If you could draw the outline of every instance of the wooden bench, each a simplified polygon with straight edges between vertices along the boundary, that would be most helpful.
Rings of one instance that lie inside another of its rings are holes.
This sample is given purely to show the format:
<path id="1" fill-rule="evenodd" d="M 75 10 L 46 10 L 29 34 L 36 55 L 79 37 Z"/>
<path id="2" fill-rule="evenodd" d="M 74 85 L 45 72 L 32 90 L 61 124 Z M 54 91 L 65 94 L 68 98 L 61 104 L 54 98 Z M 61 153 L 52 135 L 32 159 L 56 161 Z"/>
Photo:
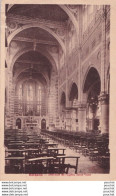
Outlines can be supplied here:
<path id="1" fill-rule="evenodd" d="M 24 173 L 25 171 L 25 157 L 20 156 L 22 157 L 18 157 L 14 156 L 16 157 L 5 157 L 5 163 L 6 161 L 5 165 L 6 167 L 5 168 L 5 172 L 8 173 Z"/>
<path id="2" fill-rule="evenodd" d="M 39 174 L 43 173 L 41 174 L 47 173 L 51 173 L 50 170 L 51 169 L 51 165 L 52 165 L 54 161 L 54 157 L 50 157 L 46 156 L 44 157 L 40 157 L 28 159 L 26 165 L 25 164 L 25 169 L 26 173 L 41 173 Z"/>
<path id="3" fill-rule="evenodd" d="M 60 155 L 64 155 L 64 153 L 66 149 L 64 148 L 48 148 L 47 152 L 49 153 L 47 154 L 52 154 L 54 156 Z M 61 152 L 61 153 L 60 154 L 60 152 Z"/>
<path id="4" fill-rule="evenodd" d="M 57 156 L 56 159 L 58 159 L 60 165 L 61 164 L 62 164 L 66 166 L 67 167 L 68 165 L 68 170 L 70 168 L 74 168 L 75 170 L 75 174 L 77 174 L 78 166 L 78 161 L 80 157 L 76 156 Z M 76 164 L 74 165 L 69 164 L 65 164 L 65 159 L 76 159 Z"/>

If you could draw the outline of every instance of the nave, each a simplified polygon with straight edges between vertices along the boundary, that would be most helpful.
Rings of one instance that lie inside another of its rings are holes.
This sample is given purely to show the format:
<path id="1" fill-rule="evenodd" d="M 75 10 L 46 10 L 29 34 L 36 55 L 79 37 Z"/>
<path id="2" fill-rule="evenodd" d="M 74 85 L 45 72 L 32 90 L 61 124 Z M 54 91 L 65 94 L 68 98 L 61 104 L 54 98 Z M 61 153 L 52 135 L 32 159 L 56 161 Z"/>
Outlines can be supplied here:
<path id="1" fill-rule="evenodd" d="M 5 173 L 48 174 L 89 174 L 110 173 L 110 156 L 109 135 L 111 135 L 109 126 L 110 92 L 110 6 L 106 5 L 54 4 L 22 4 L 7 4 L 4 11 L 5 15 L 5 45 L 3 46 L 6 52 L 4 61 L 5 81 L 5 85 L 3 89 L 4 98 L 3 113 L 4 117 L 5 155 Z"/>
<path id="2" fill-rule="evenodd" d="M 54 131 L 41 131 L 33 130 L 26 132 L 26 130 L 7 130 L 5 136 L 5 173 L 15 173 L 38 174 L 68 174 L 75 175 L 73 174 L 81 175 L 85 175 L 99 173 L 109 173 L 109 157 L 108 140 L 108 136 L 99 134 L 99 135 L 81 132 L 77 134 L 71 132 L 71 133 L 64 131 L 60 132 Z"/>

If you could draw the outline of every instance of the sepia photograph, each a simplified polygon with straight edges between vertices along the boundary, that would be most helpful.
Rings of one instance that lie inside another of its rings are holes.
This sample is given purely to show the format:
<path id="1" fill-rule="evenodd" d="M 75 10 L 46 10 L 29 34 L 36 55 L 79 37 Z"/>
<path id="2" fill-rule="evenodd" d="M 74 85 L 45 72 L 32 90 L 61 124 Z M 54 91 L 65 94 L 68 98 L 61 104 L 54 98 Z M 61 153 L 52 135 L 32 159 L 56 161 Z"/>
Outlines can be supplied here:
<path id="1" fill-rule="evenodd" d="M 115 86 L 115 66 L 116 62 L 115 57 L 115 18 L 115 8 L 109 1 L 98 2 L 84 1 L 58 1 L 42 2 L 35 0 L 32 2 L 28 0 L 18 2 L 15 0 L 3 0 L 1 7 L 1 26 L 0 79 L 0 106 L 1 110 L 0 123 L 0 155 L 1 159 L 0 170 L 0 175 L 2 180 L 28 180 L 32 181 L 37 180 L 80 180 L 115 180 L 116 176 L 115 170 L 116 158 L 116 144 L 115 121 L 116 108 L 114 104 L 116 99 Z"/>
<path id="2" fill-rule="evenodd" d="M 5 46 L 6 50 L 5 65 L 5 106 L 4 125 L 5 173 L 10 174 L 78 174 L 106 174 L 110 172 L 109 126 L 109 100 L 110 78 L 110 5 L 103 5 L 53 4 L 5 4 L 5 10 L 6 15 L 5 24 Z"/>

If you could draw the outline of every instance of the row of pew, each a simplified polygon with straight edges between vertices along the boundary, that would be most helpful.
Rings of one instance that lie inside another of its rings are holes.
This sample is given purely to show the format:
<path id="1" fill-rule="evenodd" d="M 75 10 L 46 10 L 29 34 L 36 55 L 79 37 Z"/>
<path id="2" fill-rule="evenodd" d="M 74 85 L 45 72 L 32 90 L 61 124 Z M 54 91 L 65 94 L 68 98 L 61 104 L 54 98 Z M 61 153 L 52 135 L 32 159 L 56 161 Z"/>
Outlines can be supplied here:
<path id="1" fill-rule="evenodd" d="M 91 161 L 97 161 L 101 168 L 102 167 L 108 170 L 110 169 L 110 160 L 109 141 L 109 135 L 107 134 L 103 134 L 92 132 L 69 132 L 64 130 L 48 131 L 44 130 L 43 133 L 43 135 L 47 135 L 56 141 L 57 141 L 64 145 L 64 146 L 68 146 L 70 148 L 75 150 L 75 151 L 80 153 L 84 155 L 84 156 L 88 156 Z"/>
<path id="2" fill-rule="evenodd" d="M 78 161 L 80 157 L 76 156 L 66 156 L 65 152 L 66 148 L 59 148 L 58 146 L 58 142 L 54 142 L 54 139 L 45 134 L 38 132 L 38 130 L 31 131 L 19 130 L 6 130 L 5 133 L 5 142 L 4 140 L 5 148 L 5 173 L 15 173 L 36 174 L 52 174 L 56 173 L 61 174 L 67 174 L 69 173 L 69 169 L 72 168 L 74 169 L 75 173 L 77 173 L 78 165 Z M 75 165 L 71 165 L 70 162 L 67 165 L 65 159 L 73 159 L 71 158 L 75 159 Z"/>

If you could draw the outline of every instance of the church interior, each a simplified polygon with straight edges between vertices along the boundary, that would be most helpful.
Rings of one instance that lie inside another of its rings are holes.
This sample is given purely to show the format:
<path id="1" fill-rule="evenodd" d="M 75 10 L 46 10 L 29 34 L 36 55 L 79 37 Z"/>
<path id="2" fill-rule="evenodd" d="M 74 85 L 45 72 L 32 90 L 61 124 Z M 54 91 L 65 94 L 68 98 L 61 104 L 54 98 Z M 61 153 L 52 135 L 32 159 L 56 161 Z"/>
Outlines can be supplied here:
<path id="1" fill-rule="evenodd" d="M 110 167 L 109 129 L 109 102 L 110 80 L 110 5 L 101 5 L 43 4 L 7 4 L 5 13 L 6 17 L 5 36 L 5 49 L 6 53 L 5 66 L 5 128 L 4 135 L 5 157 L 5 173 L 36 174 L 87 174 L 110 173 Z"/>

